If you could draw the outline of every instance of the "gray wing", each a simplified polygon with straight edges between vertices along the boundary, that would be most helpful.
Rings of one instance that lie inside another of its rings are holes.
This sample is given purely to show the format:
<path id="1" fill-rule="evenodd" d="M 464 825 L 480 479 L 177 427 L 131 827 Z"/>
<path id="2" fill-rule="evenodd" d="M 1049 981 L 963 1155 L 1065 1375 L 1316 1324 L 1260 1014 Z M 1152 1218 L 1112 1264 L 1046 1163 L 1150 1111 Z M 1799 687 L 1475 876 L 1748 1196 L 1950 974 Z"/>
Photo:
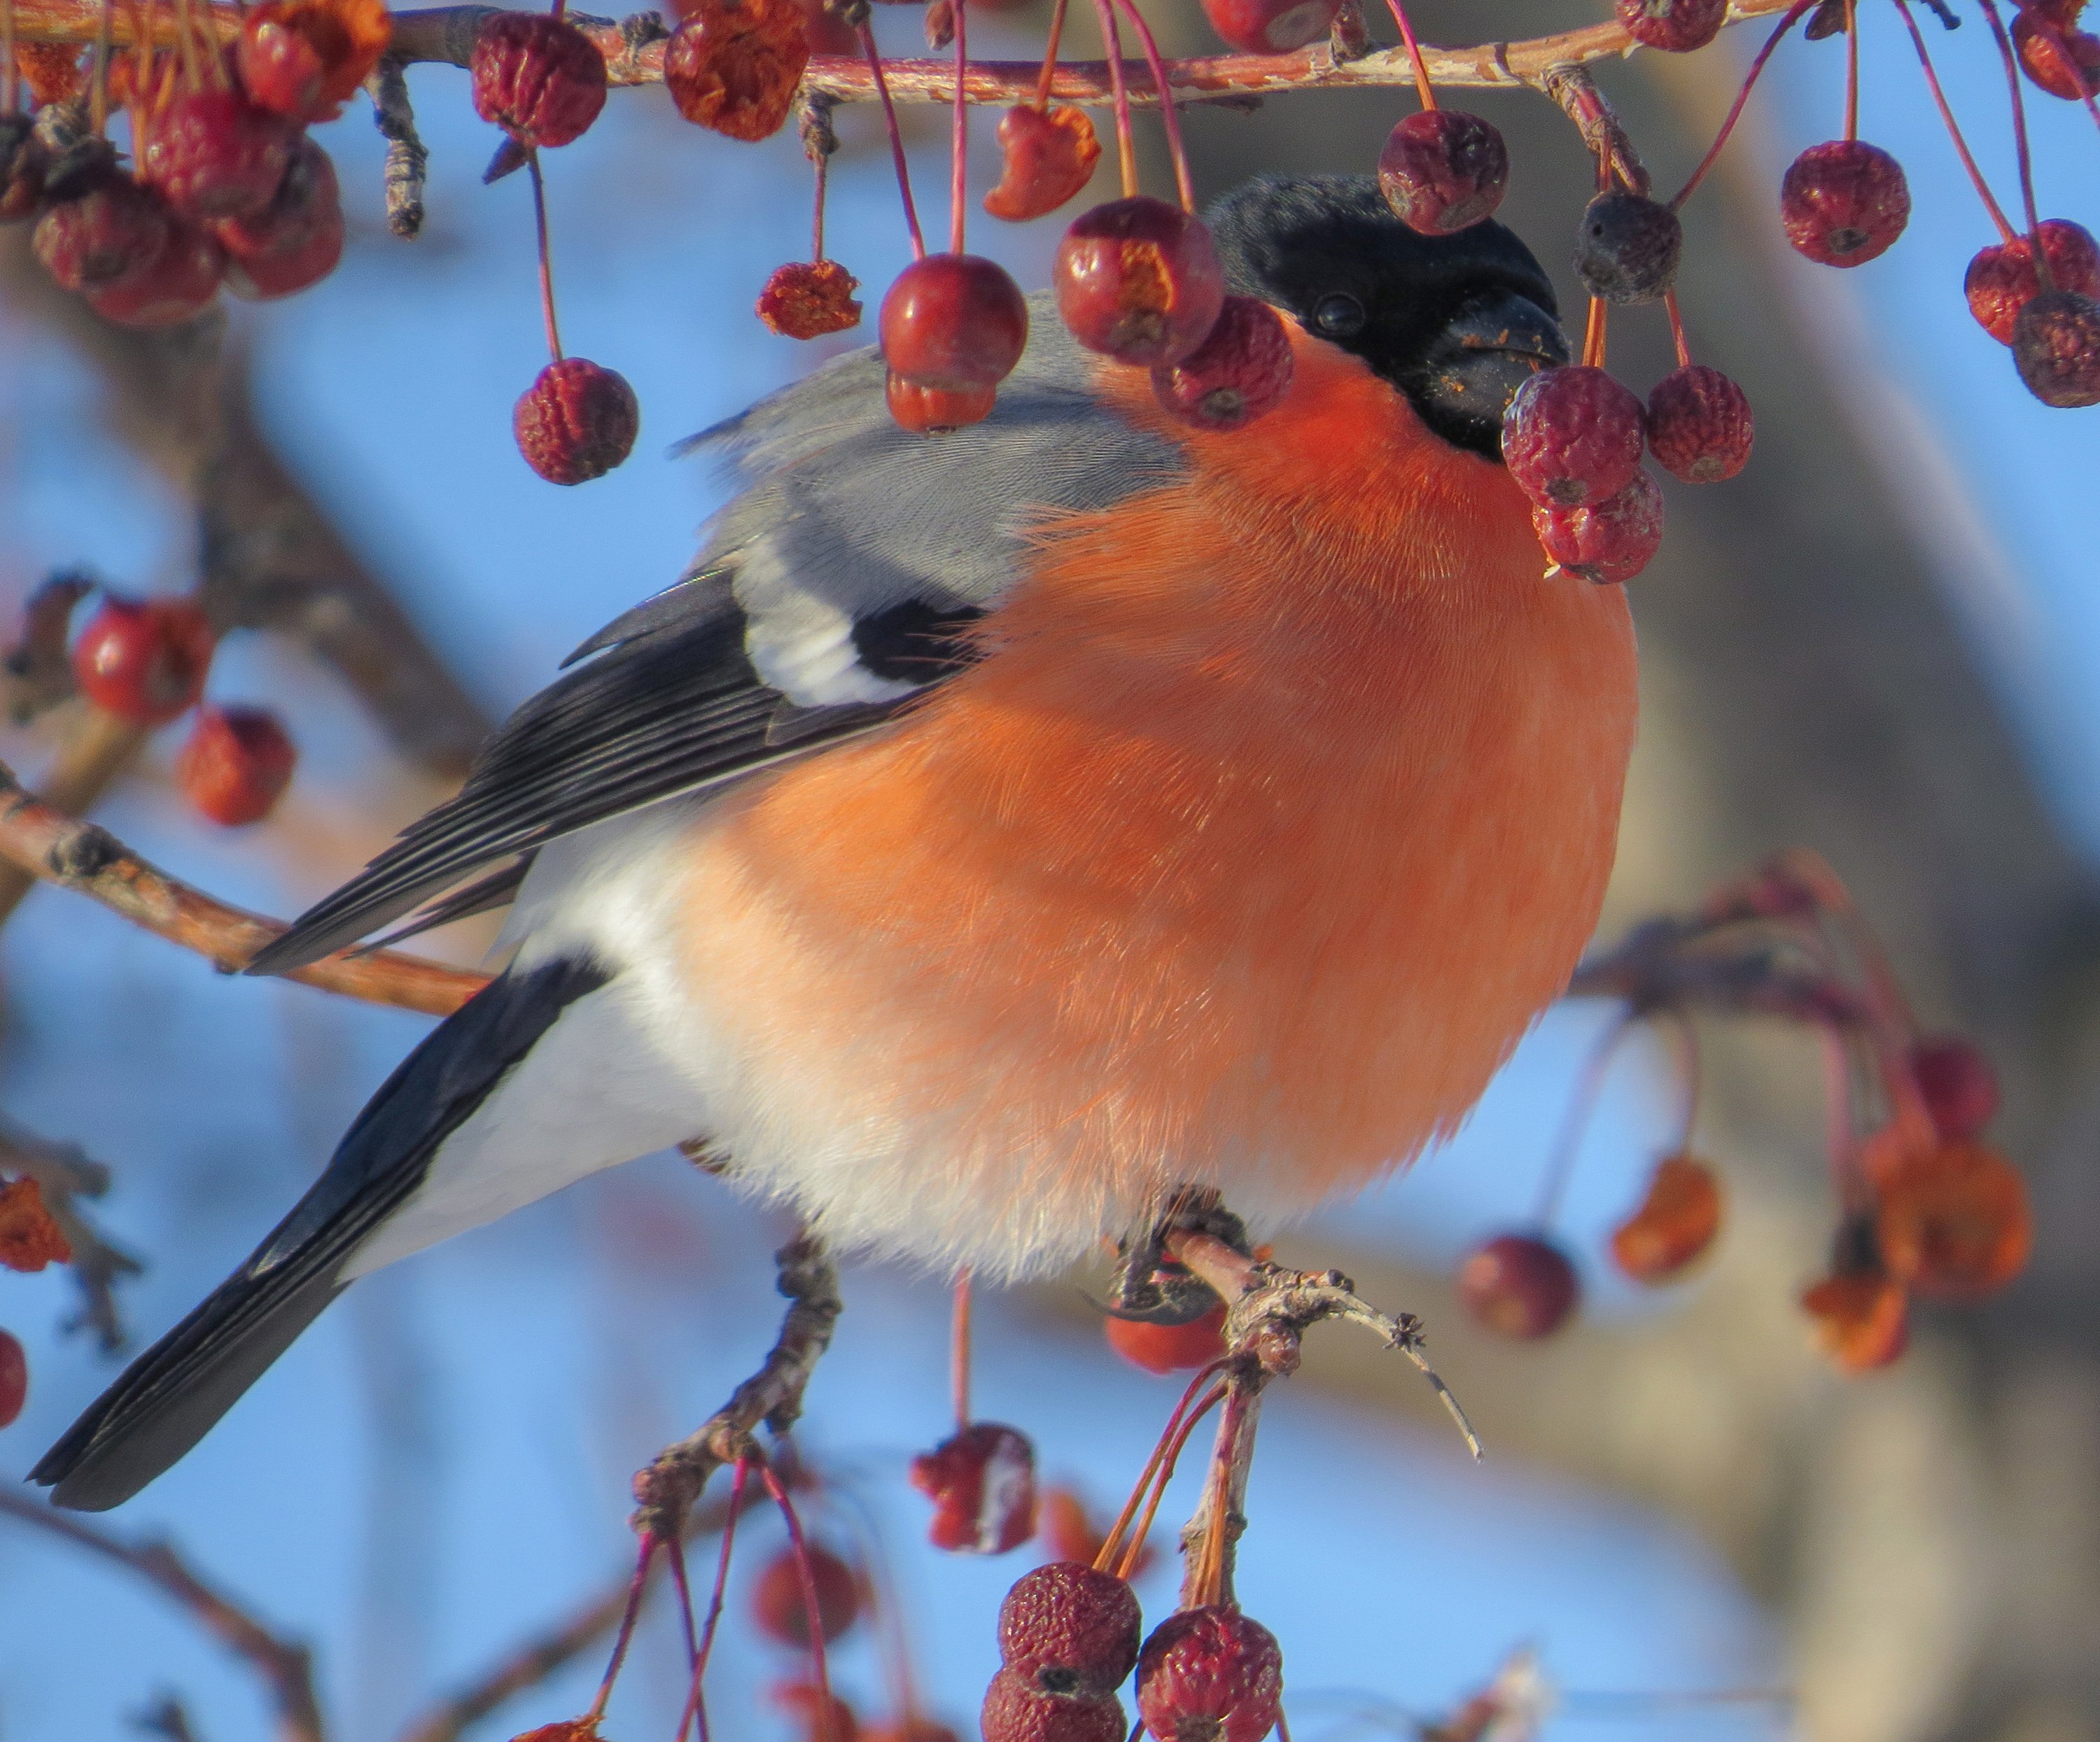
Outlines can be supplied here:
<path id="1" fill-rule="evenodd" d="M 866 730 L 958 668 L 968 656 L 956 631 L 995 608 L 1018 572 L 1030 527 L 1048 514 L 1096 509 L 1180 476 L 1186 463 L 1177 446 L 1132 428 L 1090 392 L 1091 360 L 1065 334 L 1047 297 L 1031 298 L 1031 342 L 985 423 L 940 437 L 905 433 L 888 417 L 880 355 L 871 349 L 844 355 L 686 445 L 721 455 L 741 488 L 709 525 L 701 553 L 684 580 L 614 622 L 571 656 L 570 668 L 492 735 L 459 794 L 421 818 L 356 878 L 315 906 L 249 964 L 249 972 L 284 972 L 354 942 L 469 878 L 567 834 L 673 794 L 724 782 Z M 483 887 L 506 893 L 501 875 Z"/>

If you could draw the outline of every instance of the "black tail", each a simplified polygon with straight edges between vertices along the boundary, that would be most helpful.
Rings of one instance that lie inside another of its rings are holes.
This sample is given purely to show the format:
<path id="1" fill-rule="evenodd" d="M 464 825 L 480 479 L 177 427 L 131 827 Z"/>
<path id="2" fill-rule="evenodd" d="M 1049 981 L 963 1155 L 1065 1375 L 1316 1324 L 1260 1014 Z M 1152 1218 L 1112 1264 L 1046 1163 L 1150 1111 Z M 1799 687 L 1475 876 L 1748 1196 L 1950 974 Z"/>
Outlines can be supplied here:
<path id="1" fill-rule="evenodd" d="M 422 1184 L 435 1153 L 574 1000 L 606 984 L 610 975 L 589 961 L 562 961 L 500 977 L 431 1034 L 391 1076 L 351 1127 L 326 1171 L 262 1246 L 206 1300 L 133 1364 L 49 1451 L 32 1472 L 32 1480 L 52 1487 L 57 1505 L 100 1511 L 126 1501 L 185 1454 L 346 1285 L 338 1279 L 353 1252 Z"/>

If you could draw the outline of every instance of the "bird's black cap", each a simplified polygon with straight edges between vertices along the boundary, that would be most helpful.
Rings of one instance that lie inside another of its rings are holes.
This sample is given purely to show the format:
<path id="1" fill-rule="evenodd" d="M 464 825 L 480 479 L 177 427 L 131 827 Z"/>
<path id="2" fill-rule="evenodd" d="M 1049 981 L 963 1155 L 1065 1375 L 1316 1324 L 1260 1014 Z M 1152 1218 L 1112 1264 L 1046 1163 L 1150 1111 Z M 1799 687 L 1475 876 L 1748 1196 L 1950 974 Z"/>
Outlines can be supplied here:
<path id="1" fill-rule="evenodd" d="M 1489 219 L 1446 236 L 1423 236 L 1392 214 L 1372 175 L 1258 177 L 1219 198 L 1207 213 L 1232 292 L 1260 298 L 1292 314 L 1308 331 L 1358 355 L 1406 395 L 1427 425 L 1449 442 L 1492 458 L 1498 457 L 1501 422 L 1511 395 L 1537 369 L 1569 360 L 1551 284 L 1529 248 L 1507 227 Z"/>

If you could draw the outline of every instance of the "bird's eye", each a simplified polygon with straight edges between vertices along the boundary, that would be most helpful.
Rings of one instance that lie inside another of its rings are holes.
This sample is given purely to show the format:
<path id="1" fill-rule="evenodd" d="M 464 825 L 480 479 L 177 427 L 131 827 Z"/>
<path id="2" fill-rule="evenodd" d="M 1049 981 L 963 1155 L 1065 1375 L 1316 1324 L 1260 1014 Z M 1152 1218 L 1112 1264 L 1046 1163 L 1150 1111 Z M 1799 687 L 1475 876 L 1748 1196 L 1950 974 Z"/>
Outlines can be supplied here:
<path id="1" fill-rule="evenodd" d="M 1320 333 L 1329 337 L 1347 337 L 1361 332 L 1367 322 L 1366 311 L 1358 298 L 1343 292 L 1322 298 L 1312 311 L 1312 324 Z"/>

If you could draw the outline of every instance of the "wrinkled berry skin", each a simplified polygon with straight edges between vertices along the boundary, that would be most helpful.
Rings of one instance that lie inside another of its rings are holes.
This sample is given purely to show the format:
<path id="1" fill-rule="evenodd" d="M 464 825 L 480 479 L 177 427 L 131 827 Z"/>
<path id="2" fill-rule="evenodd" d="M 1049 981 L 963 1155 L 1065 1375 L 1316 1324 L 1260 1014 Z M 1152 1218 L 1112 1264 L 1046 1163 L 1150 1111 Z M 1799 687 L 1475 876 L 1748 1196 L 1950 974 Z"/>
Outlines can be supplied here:
<path id="1" fill-rule="evenodd" d="M 1497 209 L 1508 186 L 1509 161 L 1506 144 L 1498 130 L 1476 114 L 1438 108 L 1409 115 L 1395 126 L 1380 154 L 1377 170 L 1382 192 L 1395 215 L 1420 234 L 1448 235 L 1485 219 Z"/>
<path id="2" fill-rule="evenodd" d="M 1126 1581 L 1078 1562 L 1058 1561 L 1037 1568 L 1018 1581 L 1004 1598 L 998 1616 L 998 1640 L 1005 1666 L 1044 1692 L 1063 1697 L 1111 1695 L 1129 1676 L 1139 1657 L 1141 1620 L 1139 1602 Z"/>
<path id="3" fill-rule="evenodd" d="M 2100 301 L 2071 291 L 2060 290 L 2036 297 L 2023 308 L 2016 321 L 2013 348 L 2016 368 L 2025 386 L 2043 404 L 2058 408 L 2081 408 L 2100 403 Z"/>
<path id="4" fill-rule="evenodd" d="M 2021 236 L 1980 250 L 1970 262 L 1965 276 L 1965 293 L 1972 313 L 1981 325 L 2002 344 L 2011 345 L 2020 310 L 2042 292 L 2031 237 Z M 2047 219 L 2037 227 L 2055 289 L 2100 298 L 2100 244 L 2081 226 L 2066 219 Z"/>
<path id="5" fill-rule="evenodd" d="M 983 1704 L 979 1721 L 983 1742 L 1124 1742 L 1127 1729 L 1123 1707 L 1114 1696 L 1094 1696 L 1062 1697 L 1045 1693 L 1014 1670 L 1003 1668 L 995 1675 Z"/>
<path id="6" fill-rule="evenodd" d="M 165 328 L 193 318 L 213 305 L 227 262 L 222 247 L 209 233 L 191 224 L 178 222 L 171 228 L 168 240 L 146 271 L 129 276 L 120 284 L 86 292 L 87 303 L 103 318 L 120 324 L 141 328 Z"/>
<path id="7" fill-rule="evenodd" d="M 520 452 L 538 474 L 554 484 L 575 485 L 601 477 L 625 461 L 638 434 L 639 405 L 631 387 L 620 375 L 583 359 L 570 357 L 547 366 L 515 404 L 513 428 Z"/>
<path id="8" fill-rule="evenodd" d="M 1649 450 L 1665 470 L 1685 483 L 1705 483 L 1724 481 L 1738 474 L 1747 463 L 1754 441 L 1754 423 L 1748 397 L 1738 385 L 1722 371 L 1696 364 L 1685 366 L 1665 377 L 1651 392 L 1645 412 Z"/>
<path id="9" fill-rule="evenodd" d="M 1676 214 L 1662 203 L 1623 189 L 1600 194 L 1590 201 L 1581 222 L 1573 264 L 1590 293 L 1617 304 L 1639 304 L 1659 300 L 1674 283 L 1682 250 L 1683 230 Z"/>
<path id="10" fill-rule="evenodd" d="M 901 273 L 885 297 L 879 318 L 880 343 L 890 370 L 913 383 L 939 388 L 994 387 L 1013 370 L 1026 346 L 1030 320 L 1025 296 L 1005 269 L 982 257 L 941 253 L 915 262 Z"/>
<path id="11" fill-rule="evenodd" d="M 216 641 L 208 620 L 196 603 L 183 598 L 136 599 L 108 596 L 82 630 L 72 651 L 75 678 L 82 695 L 90 703 L 133 724 L 149 728 L 171 721 L 196 703 L 202 693 Z"/>
<path id="12" fill-rule="evenodd" d="M 328 153 L 310 139 L 301 137 L 276 199 L 262 212 L 244 219 L 227 220 L 214 228 L 229 257 L 226 271 L 227 287 L 239 297 L 253 301 L 271 300 L 302 290 L 332 271 L 341 259 L 346 235 L 338 179 Z"/>
<path id="13" fill-rule="evenodd" d="M 391 19 L 383 0 L 267 0 L 248 10 L 235 54 L 242 87 L 254 103 L 301 123 L 332 119 L 357 90 L 391 40 Z"/>
<path id="14" fill-rule="evenodd" d="M 1573 508 L 1612 496 L 1628 485 L 1639 470 L 1646 441 L 1646 414 L 1639 398 L 1603 368 L 1579 364 L 1542 370 L 1523 381 L 1511 399 L 1501 432 L 1501 451 L 1511 477 L 1535 503 L 1554 508 Z"/>
<path id="15" fill-rule="evenodd" d="M 990 215 L 1008 222 L 1024 222 L 1045 215 L 1067 202 L 1086 187 L 1102 152 L 1090 118 L 1077 106 L 1061 105 L 1040 112 L 1029 104 L 1010 108 L 999 121 L 997 135 L 1003 154 L 1002 180 L 983 200 L 984 209 Z"/>
<path id="16" fill-rule="evenodd" d="M 1995 1116 L 2000 1105 L 2001 1093 L 1995 1069 L 1982 1050 L 1963 1037 L 1952 1035 L 1921 1039 L 1911 1047 L 1908 1061 L 1912 1075 L 1935 1130 L 1946 1141 L 1957 1142 L 1977 1136 Z"/>
<path id="17" fill-rule="evenodd" d="M 296 131 L 285 117 L 258 106 L 235 90 L 207 88 L 179 94 L 154 115 L 138 170 L 139 180 L 158 187 L 177 212 L 201 224 L 252 214 L 269 205 L 289 164 Z"/>
<path id="18" fill-rule="evenodd" d="M 951 388 L 926 386 L 892 373 L 886 377 L 886 404 L 895 423 L 912 433 L 939 435 L 980 422 L 990 416 L 996 404 L 996 387 L 964 386 Z"/>
<path id="19" fill-rule="evenodd" d="M 1203 12 L 1215 33 L 1229 46 L 1242 53 L 1256 55 L 1286 53 L 1326 36 L 1339 9 L 1339 0 L 1202 0 Z"/>
<path id="20" fill-rule="evenodd" d="M 269 814 L 290 783 L 298 759 L 295 747 L 275 714 L 254 707 L 201 708 L 174 767 L 177 783 L 193 807 L 208 818 L 224 827 L 238 827 L 257 822 Z"/>
<path id="21" fill-rule="evenodd" d="M 1268 304 L 1256 298 L 1229 296 L 1204 343 L 1177 363 L 1153 370 L 1153 385 L 1158 402 L 1176 417 L 1203 429 L 1222 433 L 1238 430 L 1272 410 L 1287 395 L 1295 373 L 1295 355 L 1282 318 Z"/>
<path id="22" fill-rule="evenodd" d="M 572 142 L 594 122 L 607 100 L 607 81 L 604 59 L 589 37 L 568 21 L 543 13 L 503 11 L 487 20 L 479 30 L 470 62 L 474 108 L 482 119 L 499 125 L 526 147 L 554 148 Z"/>
<path id="23" fill-rule="evenodd" d="M 1138 1663 L 1138 1706 L 1146 1728 L 1158 1742 L 1262 1742 L 1276 1724 L 1281 1707 L 1282 1683 L 1281 1647 L 1269 1630 L 1233 1607 L 1220 1605 L 1183 1611 L 1164 1621 L 1145 1641 Z"/>
<path id="24" fill-rule="evenodd" d="M 1572 508 L 1533 507 L 1533 527 L 1547 555 L 1560 567 L 1596 584 L 1619 584 L 1632 579 L 1647 567 L 1659 549 L 1664 526 L 1664 505 L 1660 488 L 1646 472 L 1637 472 L 1630 483 L 1609 498 Z"/>
<path id="25" fill-rule="evenodd" d="M 1474 1318 L 1489 1330 L 1513 1338 L 1535 1339 L 1555 1332 L 1573 1312 L 1581 1289 L 1574 1267 L 1559 1249 L 1542 1239 L 1508 1233 L 1487 1241 L 1468 1255 L 1458 1274 L 1457 1287 L 1460 1299 Z"/>
<path id="26" fill-rule="evenodd" d="M 913 1458 L 909 1474 L 911 1485 L 935 1502 L 936 1510 L 928 1535 L 933 1546 L 950 1551 L 990 1555 L 1008 1552 L 1034 1536 L 1037 1520 L 1033 1444 L 1018 1430 L 999 1423 L 977 1422 L 958 1432 L 932 1451 Z"/>
<path id="27" fill-rule="evenodd" d="M 664 50 L 664 82 L 681 115 L 688 121 L 740 140 L 755 141 L 771 136 L 785 123 L 810 51 L 803 13 L 794 0 L 705 0 L 682 22 Z"/>
<path id="28" fill-rule="evenodd" d="M 2062 24 L 2058 31 L 2062 46 L 2049 38 L 2024 12 L 2013 21 L 2010 32 L 2023 70 L 2036 87 L 2062 99 L 2076 101 L 2089 95 L 2100 95 L 2100 35 Z"/>
<path id="29" fill-rule="evenodd" d="M 1850 268 L 1877 258 L 1898 240 L 1907 223 L 1912 205 L 1906 179 L 1899 162 L 1887 152 L 1860 140 L 1838 140 L 1811 147 L 1793 161 L 1783 179 L 1780 204 L 1782 223 L 1790 245 L 1805 257 L 1822 264 Z"/>
<path id="30" fill-rule="evenodd" d="M 1139 195 L 1099 205 L 1074 220 L 1059 244 L 1052 274 L 1061 319 L 1080 344 L 1124 364 L 1154 368 L 1178 362 L 1204 342 L 1216 324 L 1225 298 L 1224 272 L 1210 231 L 1202 220 L 1163 201 Z"/>
<path id="31" fill-rule="evenodd" d="M 51 277 L 64 289 L 80 293 L 116 288 L 145 277 L 174 234 L 174 222 L 163 200 L 112 166 L 95 170 L 79 184 L 85 189 L 49 207 L 37 223 L 32 237 L 33 249 Z"/>
<path id="32" fill-rule="evenodd" d="M 756 311 L 770 331 L 801 341 L 853 328 L 861 321 L 863 306 L 854 297 L 859 281 L 838 262 L 827 259 L 814 262 L 792 262 L 778 267 L 770 277 L 756 304 Z"/>
<path id="33" fill-rule="evenodd" d="M 1726 15 L 1727 0 L 1615 0 L 1615 11 L 1619 21 L 1635 42 L 1648 47 L 1670 52 L 1690 52 L 1709 45 L 1719 33 Z"/>

